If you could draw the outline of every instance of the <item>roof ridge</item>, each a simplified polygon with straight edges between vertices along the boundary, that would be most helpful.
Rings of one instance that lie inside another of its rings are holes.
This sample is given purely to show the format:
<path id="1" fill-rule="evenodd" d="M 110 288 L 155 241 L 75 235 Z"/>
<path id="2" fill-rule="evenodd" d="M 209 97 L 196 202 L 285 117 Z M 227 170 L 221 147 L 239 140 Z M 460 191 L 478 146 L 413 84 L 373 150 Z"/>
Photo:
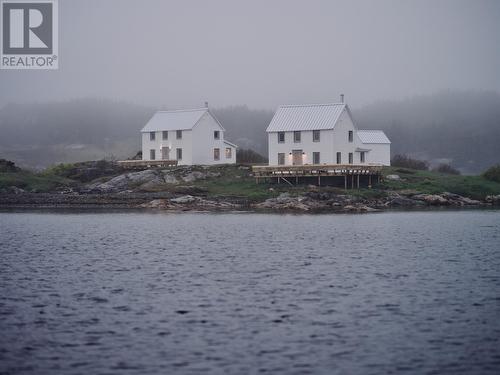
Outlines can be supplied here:
<path id="1" fill-rule="evenodd" d="M 346 103 L 314 103 L 312 104 L 292 104 L 282 105 L 278 106 L 281 108 L 286 107 L 303 107 L 322 106 L 331 106 L 346 105 Z"/>
<path id="2" fill-rule="evenodd" d="M 210 109 L 206 108 L 183 109 L 171 110 L 159 110 L 155 112 L 158 113 L 165 113 L 182 112 L 189 112 L 202 111 L 206 111 Z"/>

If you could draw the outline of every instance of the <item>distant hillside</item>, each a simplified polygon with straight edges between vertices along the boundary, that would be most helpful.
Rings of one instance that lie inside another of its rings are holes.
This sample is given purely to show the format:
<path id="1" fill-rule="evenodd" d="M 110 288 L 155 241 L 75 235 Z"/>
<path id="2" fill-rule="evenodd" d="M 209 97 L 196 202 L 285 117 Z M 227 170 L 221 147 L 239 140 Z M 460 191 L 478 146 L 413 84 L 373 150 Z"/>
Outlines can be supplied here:
<path id="1" fill-rule="evenodd" d="M 353 115 L 360 128 L 375 129 L 383 129 L 392 141 L 391 150 L 392 154 L 407 154 L 436 163 L 441 161 L 450 162 L 454 166 L 466 173 L 477 173 L 500 161 L 500 156 L 497 149 L 500 142 L 500 94 L 492 92 L 458 92 L 446 91 L 430 96 L 423 96 L 396 102 L 381 102 L 359 109 L 353 109 Z"/>
<path id="2" fill-rule="evenodd" d="M 71 162 L 109 157 L 122 158 L 134 155 L 141 147 L 139 131 L 157 109 L 121 102 L 90 99 L 80 99 L 63 102 L 24 104 L 12 104 L 0 109 L 0 157 L 15 161 L 19 165 L 40 168 L 59 162 Z M 442 92 L 431 96 L 424 96 L 396 102 L 382 102 L 361 108 L 352 108 L 354 118 L 360 128 L 385 130 L 392 142 L 392 154 L 406 154 L 436 163 L 445 161 L 467 173 L 477 173 L 500 161 L 496 148 L 500 141 L 500 94 L 489 92 Z M 242 105 L 212 109 L 227 131 L 226 137 L 243 148 L 255 150 L 263 155 L 267 155 L 267 139 L 265 130 L 273 115 L 272 110 L 254 110 Z"/>
<path id="3" fill-rule="evenodd" d="M 0 110 L 0 157 L 15 161 L 23 167 L 42 168 L 55 163 L 80 161 L 105 158 L 125 158 L 134 155 L 141 147 L 139 131 L 154 113 L 156 109 L 127 103 L 92 99 L 79 99 L 66 102 L 23 104 L 10 104 Z M 245 105 L 212 110 L 227 130 L 226 138 L 246 149 L 250 148 L 262 154 L 267 155 L 267 144 L 265 129 L 273 115 L 272 111 L 258 110 L 250 110 Z"/>
<path id="4" fill-rule="evenodd" d="M 81 99 L 65 102 L 60 102 L 25 104 L 10 104 L 0 110 L 0 156 L 15 160 L 19 165 L 40 168 L 58 162 L 70 162 L 114 156 L 119 157 L 125 157 L 138 150 L 140 146 L 138 131 L 151 115 L 152 109 L 127 103 L 90 99 Z"/>

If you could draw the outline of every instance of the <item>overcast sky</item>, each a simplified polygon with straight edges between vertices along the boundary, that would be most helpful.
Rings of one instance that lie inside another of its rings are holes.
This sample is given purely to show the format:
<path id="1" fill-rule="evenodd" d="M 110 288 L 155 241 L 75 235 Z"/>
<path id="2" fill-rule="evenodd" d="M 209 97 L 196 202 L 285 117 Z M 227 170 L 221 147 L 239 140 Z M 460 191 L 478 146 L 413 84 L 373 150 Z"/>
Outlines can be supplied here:
<path id="1" fill-rule="evenodd" d="M 338 95 L 343 92 L 351 106 L 360 106 L 379 100 L 396 99 L 448 89 L 500 91 L 500 1 L 460 0 L 404 1 L 344 1 L 200 0 L 59 0 L 59 71 L 0 71 L 0 105 L 11 102 L 59 100 L 86 97 L 110 98 L 155 106 L 184 107 L 200 106 L 207 99 L 212 106 L 246 104 L 253 108 L 273 108 L 280 104 L 338 102 Z"/>

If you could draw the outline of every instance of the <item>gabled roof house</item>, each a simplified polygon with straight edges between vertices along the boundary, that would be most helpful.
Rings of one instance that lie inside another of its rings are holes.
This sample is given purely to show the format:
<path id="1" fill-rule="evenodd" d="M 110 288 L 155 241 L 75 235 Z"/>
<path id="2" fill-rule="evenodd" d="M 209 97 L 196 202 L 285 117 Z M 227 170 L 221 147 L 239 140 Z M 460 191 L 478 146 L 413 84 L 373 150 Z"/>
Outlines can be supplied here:
<path id="1" fill-rule="evenodd" d="M 236 163 L 236 145 L 226 140 L 224 136 L 225 129 L 207 107 L 197 109 L 162 111 L 157 111 L 141 131 L 142 135 L 142 159 L 147 161 L 154 160 L 176 160 L 178 165 L 186 165 L 201 164 L 206 165 Z"/>
<path id="2" fill-rule="evenodd" d="M 369 164 L 390 165 L 390 141 L 382 130 L 358 130 L 354 122 L 348 105 L 343 102 L 343 97 L 341 103 L 301 105 L 283 105 L 278 108 L 267 129 L 269 152 L 269 165 L 296 165 L 319 164 Z"/>

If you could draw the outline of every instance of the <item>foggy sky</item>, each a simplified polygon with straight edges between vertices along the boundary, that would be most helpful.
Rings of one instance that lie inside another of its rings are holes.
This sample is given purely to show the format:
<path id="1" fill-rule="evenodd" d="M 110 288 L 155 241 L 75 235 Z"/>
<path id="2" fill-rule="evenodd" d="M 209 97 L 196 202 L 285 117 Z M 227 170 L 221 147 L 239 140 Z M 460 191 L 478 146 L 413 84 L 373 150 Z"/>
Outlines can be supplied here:
<path id="1" fill-rule="evenodd" d="M 86 97 L 107 98 L 170 108 L 200 106 L 207 99 L 211 106 L 245 104 L 255 108 L 273 108 L 280 104 L 333 102 L 338 100 L 339 93 L 344 93 L 351 106 L 360 106 L 379 100 L 406 98 L 414 95 L 429 94 L 442 89 L 479 90 L 500 90 L 500 1 L 439 1 L 345 1 L 199 0 L 162 1 L 158 0 L 59 0 L 59 71 L 0 71 L 0 103 L 58 100 Z"/>

